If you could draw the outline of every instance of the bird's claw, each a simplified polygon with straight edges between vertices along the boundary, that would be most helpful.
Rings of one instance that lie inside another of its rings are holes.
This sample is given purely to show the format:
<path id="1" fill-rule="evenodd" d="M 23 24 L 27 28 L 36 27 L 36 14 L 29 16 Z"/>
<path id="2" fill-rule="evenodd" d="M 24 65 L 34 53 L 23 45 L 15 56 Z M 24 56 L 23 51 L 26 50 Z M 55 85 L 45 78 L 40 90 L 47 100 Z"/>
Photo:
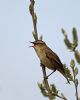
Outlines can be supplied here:
<path id="1" fill-rule="evenodd" d="M 47 80 L 48 78 L 48 76 L 46 76 L 45 75 L 44 80 Z"/>

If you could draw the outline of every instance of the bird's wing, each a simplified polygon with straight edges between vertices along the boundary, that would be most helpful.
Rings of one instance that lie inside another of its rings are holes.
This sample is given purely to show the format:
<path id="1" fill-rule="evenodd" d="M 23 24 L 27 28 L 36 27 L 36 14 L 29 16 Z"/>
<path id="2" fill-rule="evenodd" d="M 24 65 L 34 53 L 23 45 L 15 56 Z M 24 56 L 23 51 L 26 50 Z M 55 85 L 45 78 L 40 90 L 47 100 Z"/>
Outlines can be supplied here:
<path id="1" fill-rule="evenodd" d="M 45 49 L 46 56 L 49 60 L 50 58 L 50 60 L 53 64 L 54 61 L 58 66 L 57 67 L 59 66 L 60 68 L 60 65 L 63 71 L 63 66 L 59 58 L 56 53 L 55 53 L 49 48 L 47 49 Z"/>
<path id="2" fill-rule="evenodd" d="M 49 49 L 45 49 L 45 53 L 47 58 L 51 61 L 56 69 L 63 74 L 63 75 L 67 80 L 69 84 L 70 84 L 70 83 L 66 75 L 63 65 L 60 60 L 56 53 L 54 53 L 48 46 L 47 48 Z"/>

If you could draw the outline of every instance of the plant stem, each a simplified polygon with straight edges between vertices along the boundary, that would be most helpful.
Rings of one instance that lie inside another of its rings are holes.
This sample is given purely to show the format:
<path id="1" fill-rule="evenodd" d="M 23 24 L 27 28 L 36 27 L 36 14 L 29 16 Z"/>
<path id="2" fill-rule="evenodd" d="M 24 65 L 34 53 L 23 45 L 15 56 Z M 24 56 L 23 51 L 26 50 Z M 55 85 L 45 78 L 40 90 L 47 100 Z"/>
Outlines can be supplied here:
<path id="1" fill-rule="evenodd" d="M 47 77 L 46 73 L 45 66 L 41 64 L 42 68 L 42 70 L 44 78 L 45 87 L 48 92 L 49 98 L 49 100 L 53 100 L 53 95 L 54 95 L 64 100 L 68 100 L 66 98 L 58 95 L 59 94 L 52 93 L 52 91 L 50 89 L 48 81 L 46 78 Z M 38 40 L 37 25 L 37 17 L 34 11 L 34 7 L 35 1 L 34 0 L 30 0 L 31 3 L 29 7 L 31 8 L 29 8 L 30 12 L 30 13 L 32 17 L 33 24 L 34 30 L 35 35 L 36 33 L 36 38 L 34 37 L 35 40 Z M 36 17 L 36 18 L 35 19 L 35 17 Z"/>
<path id="2" fill-rule="evenodd" d="M 38 40 L 38 36 L 37 29 L 37 17 L 34 11 L 34 7 L 35 1 L 34 0 L 30 0 L 31 4 L 30 3 L 30 8 L 29 8 L 31 16 L 32 16 L 33 25 L 34 29 L 34 33 L 36 34 L 37 39 L 35 40 Z M 36 16 L 36 21 L 35 19 Z"/>
<path id="3" fill-rule="evenodd" d="M 76 100 L 78 100 L 78 90 L 75 82 L 76 78 L 75 79 L 74 68 L 73 71 L 73 75 L 74 79 L 73 82 L 75 86 L 76 96 Z"/>
<path id="4" fill-rule="evenodd" d="M 47 77 L 45 67 L 43 64 L 41 64 L 43 73 L 45 85 L 47 92 L 48 90 L 49 100 L 53 100 L 53 95 L 55 95 L 55 96 L 64 100 L 68 100 L 66 98 L 59 95 L 55 93 L 52 93 L 52 91 L 50 89 L 48 81 L 46 78 Z"/>
<path id="5" fill-rule="evenodd" d="M 78 93 L 77 86 L 75 84 L 76 96 L 76 100 L 78 100 Z"/>
<path id="6" fill-rule="evenodd" d="M 58 96 L 56 97 L 60 98 L 64 100 L 68 100 L 67 99 L 66 97 L 63 97 L 57 94 L 53 93 L 53 95 Z"/>
<path id="7" fill-rule="evenodd" d="M 53 100 L 52 92 L 51 92 L 48 82 L 46 78 L 46 73 L 45 66 L 41 64 L 43 73 L 45 86 L 47 91 L 48 91 L 49 99 L 49 100 Z"/>

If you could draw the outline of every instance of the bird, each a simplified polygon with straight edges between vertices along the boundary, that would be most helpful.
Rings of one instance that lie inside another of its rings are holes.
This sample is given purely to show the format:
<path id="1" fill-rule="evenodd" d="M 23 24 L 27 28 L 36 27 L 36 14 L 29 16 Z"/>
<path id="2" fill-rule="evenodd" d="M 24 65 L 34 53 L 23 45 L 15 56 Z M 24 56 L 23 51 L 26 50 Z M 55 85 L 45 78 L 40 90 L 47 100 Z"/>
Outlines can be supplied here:
<path id="1" fill-rule="evenodd" d="M 40 40 L 37 40 L 33 42 L 29 42 L 33 44 L 33 45 L 29 47 L 33 47 L 37 54 L 40 60 L 41 64 L 48 68 L 48 69 L 53 70 L 54 73 L 56 70 L 60 72 L 67 80 L 68 83 L 70 84 L 69 80 L 67 76 L 62 63 L 60 59 L 57 54 L 50 49 L 46 44 L 44 41 Z M 50 76 L 50 75 L 49 74 L 49 76 Z"/>

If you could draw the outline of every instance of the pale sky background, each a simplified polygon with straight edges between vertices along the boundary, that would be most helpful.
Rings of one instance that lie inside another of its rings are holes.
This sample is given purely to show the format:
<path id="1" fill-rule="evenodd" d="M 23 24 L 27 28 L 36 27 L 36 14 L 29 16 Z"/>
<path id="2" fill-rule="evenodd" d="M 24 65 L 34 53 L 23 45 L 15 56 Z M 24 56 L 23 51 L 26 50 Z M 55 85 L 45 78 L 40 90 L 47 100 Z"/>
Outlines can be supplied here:
<path id="1" fill-rule="evenodd" d="M 28 8 L 29 4 L 29 0 L 0 0 L 0 100 L 48 100 L 48 99 L 43 97 L 37 85 L 37 82 L 42 82 L 43 78 L 41 69 L 39 64 L 39 60 L 34 50 L 28 47 L 32 44 L 30 44 L 29 41 L 33 41 L 32 33 L 33 29 L 31 16 L 30 16 Z M 63 41 L 64 37 L 61 32 L 61 28 L 63 27 L 69 34 L 69 38 L 72 39 L 72 35 L 71 32 L 74 25 L 77 29 L 78 33 L 78 37 L 80 38 L 80 0 L 36 0 L 36 4 L 35 7 L 38 18 L 38 31 L 39 35 L 43 35 L 44 40 L 59 56 L 62 62 L 67 64 L 69 68 L 69 63 L 72 57 L 75 57 L 72 55 L 74 54 L 69 52 L 66 48 Z M 49 81 L 50 83 L 54 83 L 59 90 L 61 90 L 68 99 L 69 100 L 76 100 L 74 96 L 75 93 L 73 84 L 69 85 L 66 85 L 66 80 L 59 72 L 55 72 L 51 77 L 50 75 Z M 78 88 L 80 94 L 80 85 Z M 80 82 L 80 74 L 78 76 Z M 78 66 L 78 67 L 80 71 L 80 66 Z M 56 100 L 60 100 L 58 97 Z M 78 49 L 80 50 L 80 46 Z M 48 71 L 49 75 L 50 71 Z"/>

